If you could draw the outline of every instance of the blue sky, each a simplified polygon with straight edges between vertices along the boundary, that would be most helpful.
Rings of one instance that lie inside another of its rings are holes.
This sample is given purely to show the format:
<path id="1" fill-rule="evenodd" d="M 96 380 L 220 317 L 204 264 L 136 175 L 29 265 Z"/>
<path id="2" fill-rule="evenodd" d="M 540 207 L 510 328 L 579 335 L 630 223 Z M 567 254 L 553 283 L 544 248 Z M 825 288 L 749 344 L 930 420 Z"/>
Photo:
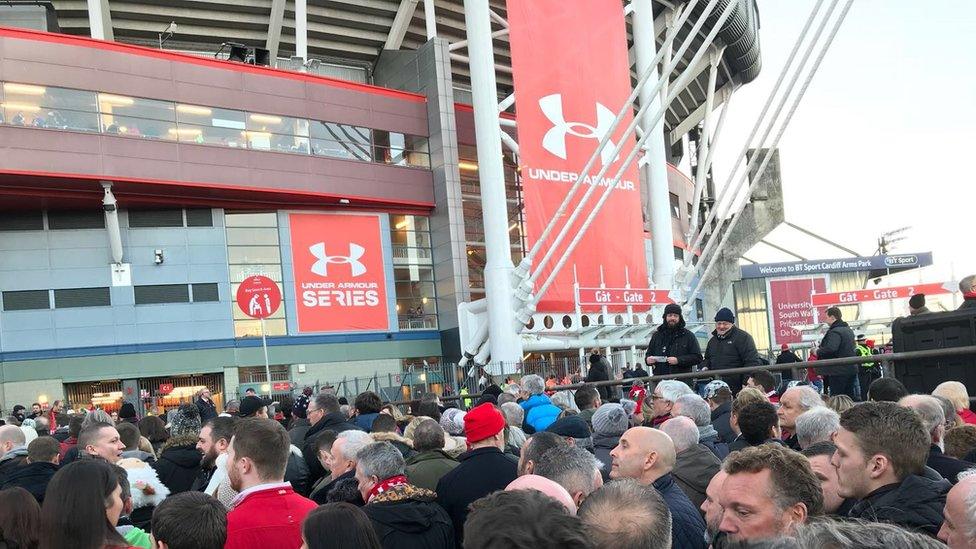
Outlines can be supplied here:
<path id="1" fill-rule="evenodd" d="M 950 0 L 928 3 L 905 0 L 856 0 L 780 145 L 787 219 L 867 255 L 875 251 L 878 234 L 909 225 L 908 239 L 896 245 L 896 252 L 934 251 L 936 266 L 903 277 L 907 283 L 948 280 L 952 262 L 958 278 L 976 271 L 976 246 L 972 222 L 975 217 L 973 159 L 976 154 L 976 62 L 971 39 L 976 23 L 976 0 Z M 736 92 L 715 156 L 716 181 L 723 183 L 814 2 L 810 0 L 759 0 L 763 65 L 761 77 Z M 805 250 L 812 258 L 836 250 Z"/>

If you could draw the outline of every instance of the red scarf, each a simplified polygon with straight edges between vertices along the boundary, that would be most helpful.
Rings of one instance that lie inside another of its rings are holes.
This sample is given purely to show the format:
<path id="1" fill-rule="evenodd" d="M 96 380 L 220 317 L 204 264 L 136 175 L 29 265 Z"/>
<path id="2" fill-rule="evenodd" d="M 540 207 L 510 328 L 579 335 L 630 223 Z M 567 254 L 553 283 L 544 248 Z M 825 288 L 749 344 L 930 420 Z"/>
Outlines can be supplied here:
<path id="1" fill-rule="evenodd" d="M 408 485 L 408 479 L 403 475 L 399 475 L 378 482 L 372 487 L 368 494 L 367 503 L 375 496 L 397 487 Z"/>

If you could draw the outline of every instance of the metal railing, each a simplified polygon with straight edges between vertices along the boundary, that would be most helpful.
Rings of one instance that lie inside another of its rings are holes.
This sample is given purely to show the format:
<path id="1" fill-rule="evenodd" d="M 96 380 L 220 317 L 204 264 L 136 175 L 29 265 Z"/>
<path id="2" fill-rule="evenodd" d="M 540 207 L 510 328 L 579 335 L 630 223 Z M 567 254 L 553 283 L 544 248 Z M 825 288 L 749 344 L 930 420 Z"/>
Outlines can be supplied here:
<path id="1" fill-rule="evenodd" d="M 833 359 L 827 359 L 807 362 L 775 365 L 764 365 L 727 369 L 698 371 L 674 374 L 660 375 L 585 383 L 581 382 L 558 385 L 546 388 L 551 391 L 575 390 L 585 386 L 596 386 L 617 387 L 632 384 L 636 381 L 649 382 L 657 382 L 668 379 L 717 379 L 724 376 L 739 375 L 756 371 L 780 372 L 794 369 L 811 367 L 818 368 L 856 364 L 874 363 L 880 364 L 884 370 L 898 360 L 911 360 L 976 355 L 976 346 L 960 347 L 884 354 Z M 461 398 L 478 400 L 484 393 L 471 391 L 468 395 L 441 395 L 441 401 L 455 401 Z M 415 400 L 403 400 L 391 403 L 397 405 L 410 405 Z"/>

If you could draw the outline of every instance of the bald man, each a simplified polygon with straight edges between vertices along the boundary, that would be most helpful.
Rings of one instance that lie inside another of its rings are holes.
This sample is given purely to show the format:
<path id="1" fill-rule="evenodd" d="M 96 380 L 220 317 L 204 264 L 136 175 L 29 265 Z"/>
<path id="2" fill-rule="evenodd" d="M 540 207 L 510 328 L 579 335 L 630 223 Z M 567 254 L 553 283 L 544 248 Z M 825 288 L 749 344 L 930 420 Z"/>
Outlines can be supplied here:
<path id="1" fill-rule="evenodd" d="M 5 481 L 7 476 L 14 470 L 26 464 L 27 450 L 25 433 L 20 427 L 9 425 L 0 426 L 0 484 Z"/>
<path id="2" fill-rule="evenodd" d="M 674 444 L 668 435 L 658 430 L 645 427 L 636 427 L 628 430 L 620 437 L 618 445 L 610 452 L 611 460 L 610 479 L 631 478 L 646 486 L 652 486 L 660 493 L 672 515 L 672 533 L 673 547 L 689 548 L 705 547 L 705 524 L 701 515 L 675 481 L 671 473 L 676 463 L 676 453 Z"/>
<path id="3" fill-rule="evenodd" d="M 938 533 L 938 538 L 947 544 L 948 549 L 959 549 L 976 547 L 976 515 L 973 508 L 976 504 L 976 475 L 972 474 L 964 475 L 948 493 L 944 510 L 944 522 Z"/>
<path id="4" fill-rule="evenodd" d="M 724 508 L 721 503 L 721 499 L 723 486 L 728 474 L 724 471 L 720 469 L 717 474 L 713 476 L 706 489 L 706 498 L 700 508 L 705 517 L 707 542 L 717 547 L 717 536 L 721 536 L 720 527 L 723 518 Z"/>

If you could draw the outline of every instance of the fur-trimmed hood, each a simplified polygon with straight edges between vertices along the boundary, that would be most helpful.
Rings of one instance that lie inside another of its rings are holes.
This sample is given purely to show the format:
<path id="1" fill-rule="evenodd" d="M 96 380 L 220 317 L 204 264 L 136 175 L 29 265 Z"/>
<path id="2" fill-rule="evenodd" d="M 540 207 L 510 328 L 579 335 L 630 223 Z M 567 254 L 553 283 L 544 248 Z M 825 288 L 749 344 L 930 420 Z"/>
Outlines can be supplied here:
<path id="1" fill-rule="evenodd" d="M 413 444 L 412 440 L 406 438 L 394 432 L 372 432 L 371 434 L 374 442 L 391 442 L 389 443 L 397 442 L 401 443 L 413 449 Z"/>
<path id="2" fill-rule="evenodd" d="M 155 470 L 145 462 L 137 458 L 127 458 L 120 460 L 117 464 L 126 470 L 131 492 L 133 509 L 158 505 L 170 494 L 170 490 L 161 482 Z"/>

